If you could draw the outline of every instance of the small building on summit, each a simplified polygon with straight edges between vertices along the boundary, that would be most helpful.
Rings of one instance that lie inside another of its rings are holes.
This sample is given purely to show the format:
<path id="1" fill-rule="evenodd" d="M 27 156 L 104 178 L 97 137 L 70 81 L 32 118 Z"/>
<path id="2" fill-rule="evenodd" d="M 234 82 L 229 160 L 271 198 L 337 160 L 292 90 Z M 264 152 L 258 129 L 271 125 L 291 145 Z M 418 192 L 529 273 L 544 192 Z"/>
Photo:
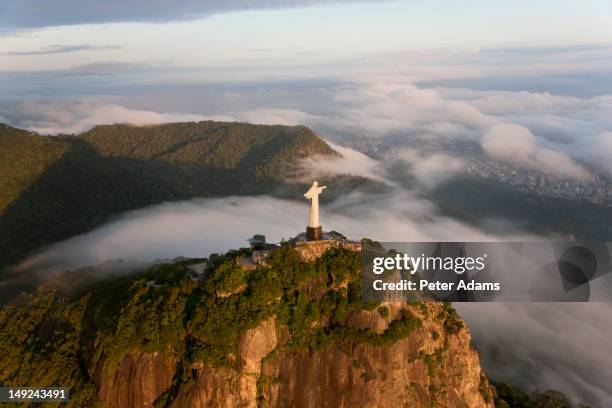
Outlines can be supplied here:
<path id="1" fill-rule="evenodd" d="M 251 258 L 242 259 L 240 262 L 242 266 L 248 269 L 252 269 L 259 265 L 265 265 L 268 256 L 270 252 L 274 249 L 279 247 L 280 245 L 266 242 L 266 236 L 262 234 L 255 234 L 247 240 L 249 242 L 251 250 Z"/>
<path id="2" fill-rule="evenodd" d="M 251 249 L 262 249 L 266 244 L 266 236 L 261 234 L 254 234 L 251 238 L 247 239 L 251 247 Z"/>

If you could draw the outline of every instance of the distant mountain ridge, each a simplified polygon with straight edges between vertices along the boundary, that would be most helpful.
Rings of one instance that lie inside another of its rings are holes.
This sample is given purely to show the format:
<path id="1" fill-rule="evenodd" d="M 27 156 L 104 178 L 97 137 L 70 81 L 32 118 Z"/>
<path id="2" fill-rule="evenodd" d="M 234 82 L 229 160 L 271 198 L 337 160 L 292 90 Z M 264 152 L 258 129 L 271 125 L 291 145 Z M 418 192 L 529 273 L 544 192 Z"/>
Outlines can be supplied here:
<path id="1" fill-rule="evenodd" d="M 148 126 L 112 125 L 98 126 L 79 135 L 42 136 L 32 132 L 0 124 L 0 255 L 0 267 L 13 264 L 34 249 L 86 231 L 122 212 L 166 201 L 212 196 L 271 193 L 282 185 L 300 159 L 314 155 L 341 157 L 309 128 L 300 126 L 262 125 L 205 121 Z"/>

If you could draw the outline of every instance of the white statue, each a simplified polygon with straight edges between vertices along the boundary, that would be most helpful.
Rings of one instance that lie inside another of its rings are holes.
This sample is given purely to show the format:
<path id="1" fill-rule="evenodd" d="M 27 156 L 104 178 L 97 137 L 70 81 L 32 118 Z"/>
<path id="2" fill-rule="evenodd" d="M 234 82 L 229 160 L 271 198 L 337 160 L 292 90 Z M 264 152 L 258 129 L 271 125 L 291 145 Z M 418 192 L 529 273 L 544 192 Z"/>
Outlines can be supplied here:
<path id="1" fill-rule="evenodd" d="M 308 227 L 313 228 L 319 228 L 319 219 L 318 215 L 319 211 L 319 204 L 318 197 L 326 187 L 327 186 L 323 186 L 319 187 L 317 181 L 313 181 L 312 185 L 308 191 L 303 196 L 311 201 L 311 205 L 309 215 L 309 223 Z"/>

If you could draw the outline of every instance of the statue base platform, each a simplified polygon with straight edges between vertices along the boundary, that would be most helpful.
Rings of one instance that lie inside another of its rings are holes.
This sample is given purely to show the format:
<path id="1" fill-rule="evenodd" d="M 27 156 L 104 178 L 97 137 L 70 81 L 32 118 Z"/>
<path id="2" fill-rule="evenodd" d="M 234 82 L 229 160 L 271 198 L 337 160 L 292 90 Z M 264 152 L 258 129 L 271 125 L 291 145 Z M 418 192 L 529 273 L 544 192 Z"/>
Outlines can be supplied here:
<path id="1" fill-rule="evenodd" d="M 318 227 L 307 227 L 306 231 L 307 239 L 307 240 L 311 241 L 312 240 L 320 240 L 322 237 L 322 227 L 320 226 Z"/>

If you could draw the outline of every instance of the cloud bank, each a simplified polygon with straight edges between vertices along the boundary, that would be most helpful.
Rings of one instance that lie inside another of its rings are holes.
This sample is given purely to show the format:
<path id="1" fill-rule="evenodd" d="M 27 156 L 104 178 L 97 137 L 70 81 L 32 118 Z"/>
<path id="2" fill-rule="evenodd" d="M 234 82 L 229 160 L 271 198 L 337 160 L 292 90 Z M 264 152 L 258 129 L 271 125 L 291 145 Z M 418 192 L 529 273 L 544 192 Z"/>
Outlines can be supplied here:
<path id="1" fill-rule="evenodd" d="M 123 123 L 139 126 L 175 122 L 195 121 L 206 120 L 206 116 L 189 114 L 161 113 L 150 111 L 127 108 L 119 104 L 107 102 L 97 99 L 84 99 L 75 102 L 59 103 L 47 103 L 31 100 L 13 106 L 0 107 L 0 117 L 20 117 L 19 124 L 30 130 L 43 134 L 70 134 L 79 133 L 90 129 L 98 125 L 108 124 Z"/>
<path id="2" fill-rule="evenodd" d="M 524 127 L 512 124 L 505 124 L 501 125 L 497 125 L 488 130 L 483 137 L 481 145 L 486 154 L 495 159 L 521 164 L 531 168 L 554 174 L 558 173 L 563 176 L 580 180 L 585 180 L 589 177 L 589 173 L 563 153 L 537 146 L 534 135 L 528 129 Z"/>
<path id="3" fill-rule="evenodd" d="M 397 160 L 394 164 L 397 168 L 398 165 L 403 166 L 400 177 L 407 178 L 413 178 L 419 186 L 429 190 L 433 189 L 445 181 L 452 179 L 453 176 L 465 169 L 465 162 L 460 158 L 440 153 L 425 154 L 421 153 L 415 149 L 404 148 L 393 151 L 389 158 Z"/>
<path id="4" fill-rule="evenodd" d="M 612 361 L 608 357 L 612 352 L 610 317 L 612 313 L 612 305 L 605 303 L 565 303 L 527 304 L 495 303 L 486 305 L 474 303 L 456 303 L 455 307 L 468 324 L 485 370 L 490 377 L 502 381 L 507 381 L 529 390 L 538 388 L 543 391 L 551 388 L 561 390 L 575 401 L 586 401 L 594 406 L 609 406 L 612 401 Z"/>
<path id="5" fill-rule="evenodd" d="M 180 68 L 167 64 L 152 65 L 122 64 L 117 62 L 93 63 L 67 70 L 32 73 L 0 73 L 0 86 L 7 91 L 0 99 L 0 120 L 43 133 L 75 133 L 103 123 L 153 124 L 162 122 L 211 119 L 287 125 L 303 124 L 336 141 L 350 144 L 357 137 L 378 138 L 385 147 L 411 147 L 434 144 L 441 147 L 466 143 L 479 147 L 488 159 L 509 162 L 546 173 L 577 180 L 587 180 L 593 166 L 612 175 L 612 163 L 609 159 L 612 113 L 612 80 L 600 72 L 612 72 L 612 58 L 607 57 L 611 48 L 605 44 L 595 46 L 504 49 L 459 53 L 440 50 L 372 55 L 329 65 L 297 65 L 285 70 L 273 65 Z M 585 88 L 598 88 L 599 94 L 588 96 L 572 93 L 567 84 L 586 83 Z M 510 80 L 523 80 L 518 90 L 497 89 Z M 393 62 L 392 66 L 381 66 L 380 59 Z"/>

